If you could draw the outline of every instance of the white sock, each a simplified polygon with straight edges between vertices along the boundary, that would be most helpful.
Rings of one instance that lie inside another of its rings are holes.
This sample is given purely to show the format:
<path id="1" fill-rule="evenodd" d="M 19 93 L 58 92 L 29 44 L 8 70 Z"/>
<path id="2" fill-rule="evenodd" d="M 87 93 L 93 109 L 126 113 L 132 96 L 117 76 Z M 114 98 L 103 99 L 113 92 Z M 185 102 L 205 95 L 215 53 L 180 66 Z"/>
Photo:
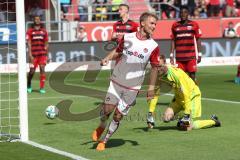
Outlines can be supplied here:
<path id="1" fill-rule="evenodd" d="M 117 129 L 118 129 L 120 122 L 115 122 L 117 121 L 112 120 L 108 128 L 108 130 L 106 134 L 104 139 L 102 140 L 106 143 L 108 140 Z"/>

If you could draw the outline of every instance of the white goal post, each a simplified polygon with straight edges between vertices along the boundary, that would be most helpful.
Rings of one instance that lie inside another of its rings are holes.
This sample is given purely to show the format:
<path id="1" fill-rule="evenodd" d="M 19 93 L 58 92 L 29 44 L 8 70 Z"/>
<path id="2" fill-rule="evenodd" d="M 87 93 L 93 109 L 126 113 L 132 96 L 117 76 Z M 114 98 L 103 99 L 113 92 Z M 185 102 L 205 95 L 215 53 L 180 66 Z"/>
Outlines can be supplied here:
<path id="1" fill-rule="evenodd" d="M 27 90 L 26 67 L 27 69 L 26 62 L 26 47 L 25 28 L 25 21 L 24 4 L 24 0 L 16 0 L 16 13 L 17 33 L 17 43 L 18 63 L 18 67 L 19 95 L 19 100 L 20 120 L 20 140 L 25 142 L 29 140 L 28 127 L 28 111 L 27 94 Z"/>

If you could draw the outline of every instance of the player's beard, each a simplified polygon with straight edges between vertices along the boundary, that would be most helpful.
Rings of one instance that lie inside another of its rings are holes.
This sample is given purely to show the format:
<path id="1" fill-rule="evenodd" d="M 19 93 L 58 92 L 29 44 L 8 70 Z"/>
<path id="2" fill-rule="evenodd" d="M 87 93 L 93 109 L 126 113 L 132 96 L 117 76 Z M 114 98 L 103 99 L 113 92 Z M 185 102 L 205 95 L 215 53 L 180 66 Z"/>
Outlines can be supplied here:
<path id="1" fill-rule="evenodd" d="M 146 35 L 146 37 L 148 40 L 151 36 L 151 33 L 147 30 L 144 28 L 144 31 Z"/>

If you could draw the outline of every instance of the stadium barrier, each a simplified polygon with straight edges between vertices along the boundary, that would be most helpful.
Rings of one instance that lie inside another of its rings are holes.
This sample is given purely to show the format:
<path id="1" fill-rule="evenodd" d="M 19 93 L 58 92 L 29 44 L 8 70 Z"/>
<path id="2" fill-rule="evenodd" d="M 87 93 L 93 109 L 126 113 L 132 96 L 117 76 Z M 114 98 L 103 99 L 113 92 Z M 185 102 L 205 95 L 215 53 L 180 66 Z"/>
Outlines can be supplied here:
<path id="1" fill-rule="evenodd" d="M 210 18 L 208 19 L 193 19 L 198 23 L 200 28 L 202 32 L 202 38 L 222 38 L 224 29 L 227 27 L 229 22 L 233 22 L 235 28 L 239 36 L 240 36 L 240 18 Z M 81 23 L 86 29 L 88 41 L 106 41 L 111 39 L 112 27 L 114 22 L 83 22 Z M 171 30 L 172 24 L 177 20 L 162 20 L 157 22 L 157 26 L 153 36 L 154 39 L 170 39 Z M 77 39 L 74 36 L 76 25 L 77 22 L 70 22 L 69 26 L 65 26 L 64 30 L 68 30 L 70 27 L 70 32 L 73 34 L 65 34 L 67 35 L 71 35 L 70 40 L 73 41 Z M 68 39 L 66 38 L 64 37 L 64 39 Z"/>
<path id="2" fill-rule="evenodd" d="M 202 38 L 222 38 L 224 29 L 227 27 L 229 22 L 233 22 L 233 23 L 238 35 L 240 36 L 240 18 L 221 18 L 223 19 L 215 18 L 210 19 L 195 19 L 199 24 L 202 31 Z M 44 22 L 44 24 L 48 30 L 49 34 L 49 40 L 52 42 L 70 42 L 77 41 L 76 36 L 76 29 L 78 22 L 76 21 L 72 22 L 64 21 L 52 21 L 50 22 Z M 105 41 L 110 40 L 112 31 L 112 26 L 114 22 L 84 22 L 80 23 L 86 28 L 86 30 L 88 41 Z M 16 43 L 16 23 L 6 24 L 0 24 L 0 44 L 8 44 L 8 40 L 10 44 Z M 153 36 L 154 39 L 160 39 L 158 40 L 166 39 L 170 39 L 171 27 L 175 20 L 162 20 L 157 22 L 157 26 Z M 33 23 L 31 22 L 27 22 L 26 25 L 27 28 Z"/>
<path id="3" fill-rule="evenodd" d="M 99 59 L 103 58 L 114 46 L 112 43 L 106 42 L 63 42 L 59 43 L 50 43 L 49 51 L 50 63 L 46 66 L 46 71 L 53 71 L 60 65 L 66 62 L 70 63 L 67 66 L 75 65 L 77 62 L 81 67 L 76 70 L 85 70 L 87 66 L 81 66 L 81 63 L 86 63 L 86 61 L 97 61 L 95 60 L 91 60 L 87 57 L 96 57 Z M 239 60 L 240 52 L 240 42 L 238 38 L 234 39 L 221 38 L 223 39 L 202 39 L 202 49 L 203 57 L 202 62 L 198 65 L 201 66 L 226 65 L 236 65 L 240 63 L 240 58 Z M 0 73 L 7 72 L 15 72 L 17 67 L 16 63 L 17 61 L 16 49 L 16 45 L 13 44 L 9 45 L 1 45 L 2 50 L 0 50 Z M 160 40 L 156 42 L 158 42 L 160 47 L 160 52 L 168 57 L 170 49 L 170 40 Z M 99 63 L 93 62 L 90 68 L 96 68 Z M 7 48 L 11 48 L 10 50 Z M 72 67 L 66 67 L 71 68 Z"/>
<path id="4" fill-rule="evenodd" d="M 47 71 L 45 72 L 62 71 L 73 71 L 100 70 L 108 70 L 112 68 L 111 66 L 114 66 L 115 62 L 111 62 L 106 66 L 101 67 L 99 61 L 89 61 L 87 62 L 66 62 L 68 63 L 62 62 L 53 62 L 48 64 L 45 69 Z M 200 64 L 198 64 L 198 67 L 209 66 L 213 66 L 232 65 L 238 65 L 240 61 L 240 56 L 235 56 L 233 57 L 208 57 L 202 58 L 202 60 Z M 0 67 L 0 73 L 16 73 L 17 71 L 17 64 L 2 64 Z M 167 62 L 168 64 L 170 60 L 167 57 Z M 29 71 L 29 70 L 28 66 L 26 70 Z M 36 72 L 39 72 L 39 69 L 37 69 Z M 64 67 L 60 67 L 63 65 L 64 63 Z M 79 66 L 77 67 L 72 67 L 74 66 Z"/>

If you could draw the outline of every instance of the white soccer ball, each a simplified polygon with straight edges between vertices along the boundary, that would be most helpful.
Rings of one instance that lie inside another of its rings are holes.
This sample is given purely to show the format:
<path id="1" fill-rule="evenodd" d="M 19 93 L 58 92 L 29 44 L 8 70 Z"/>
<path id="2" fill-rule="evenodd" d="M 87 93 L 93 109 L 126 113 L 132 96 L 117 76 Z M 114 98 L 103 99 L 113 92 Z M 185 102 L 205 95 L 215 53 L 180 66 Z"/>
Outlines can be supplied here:
<path id="1" fill-rule="evenodd" d="M 45 111 L 45 114 L 48 119 L 53 119 L 57 117 L 59 113 L 59 109 L 55 106 L 53 105 L 51 105 L 47 107 Z"/>

